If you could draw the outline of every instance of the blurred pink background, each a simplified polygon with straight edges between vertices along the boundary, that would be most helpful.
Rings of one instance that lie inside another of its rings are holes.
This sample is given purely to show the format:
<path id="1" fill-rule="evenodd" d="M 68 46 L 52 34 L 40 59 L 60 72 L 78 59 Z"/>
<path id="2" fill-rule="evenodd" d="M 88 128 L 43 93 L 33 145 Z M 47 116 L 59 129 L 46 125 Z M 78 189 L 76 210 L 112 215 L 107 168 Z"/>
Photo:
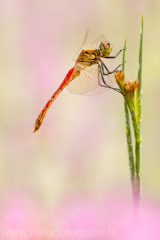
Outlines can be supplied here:
<path id="1" fill-rule="evenodd" d="M 143 135 L 141 167 L 142 171 L 142 185 L 143 201 L 147 202 L 144 207 L 144 215 L 150 215 L 153 221 L 144 224 L 151 226 L 147 236 L 152 235 L 152 227 L 155 227 L 154 231 L 156 235 L 160 198 L 159 172 L 160 168 L 159 152 L 160 120 L 159 102 L 160 76 L 159 59 L 160 51 L 160 30 L 159 26 L 160 18 L 160 2 L 156 0 L 127 1 L 107 0 L 51 0 L 10 0 L 6 1 L 0 0 L 0 70 L 1 86 L 0 91 L 1 127 L 0 176 L 0 228 L 15 230 L 58 229 L 56 228 L 77 230 L 92 229 L 96 227 L 104 230 L 110 227 L 117 232 L 117 239 L 125 228 L 121 228 L 119 223 L 131 218 L 132 206 L 132 198 L 125 132 L 124 109 L 122 96 L 113 91 L 90 97 L 73 95 L 64 90 L 50 108 L 39 131 L 33 134 L 32 132 L 35 121 L 41 109 L 60 84 L 68 71 L 74 64 L 72 59 L 82 43 L 88 27 L 90 30 L 88 40 L 91 42 L 103 33 L 113 45 L 112 56 L 123 48 L 125 38 L 127 35 L 126 68 L 126 77 L 137 78 L 137 67 L 139 47 L 139 35 L 142 12 L 144 16 L 143 74 L 142 137 Z M 112 70 L 122 62 L 122 53 L 115 59 L 106 61 L 108 68 Z M 117 214 L 108 213 L 109 209 L 113 209 Z M 117 207 L 122 200 L 122 208 Z M 33 235 L 24 238 L 32 239 Z M 11 239 L 18 239 L 19 236 L 13 237 Z M 41 236 L 44 240 L 47 236 Z M 81 239 L 77 235 L 75 239 Z M 155 220 L 156 224 L 152 224 Z"/>

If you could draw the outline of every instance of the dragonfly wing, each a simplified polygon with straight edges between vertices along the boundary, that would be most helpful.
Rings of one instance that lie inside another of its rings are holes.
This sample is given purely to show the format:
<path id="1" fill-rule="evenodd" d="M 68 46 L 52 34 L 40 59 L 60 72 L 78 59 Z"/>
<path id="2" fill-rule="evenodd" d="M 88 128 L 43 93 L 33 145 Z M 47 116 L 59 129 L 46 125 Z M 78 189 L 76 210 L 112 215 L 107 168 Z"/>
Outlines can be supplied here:
<path id="1" fill-rule="evenodd" d="M 81 95 L 93 90 L 97 88 L 98 86 L 98 65 L 96 64 L 85 68 L 80 71 L 80 75 L 76 77 L 69 83 L 67 87 L 69 92 L 75 94 Z"/>
<path id="2" fill-rule="evenodd" d="M 89 31 L 89 27 L 87 30 L 87 32 L 84 39 L 82 44 L 80 48 L 76 53 L 74 57 L 71 59 L 74 61 L 76 61 L 80 53 L 84 48 L 88 35 Z"/>
<path id="3" fill-rule="evenodd" d="M 106 92 L 110 90 L 112 88 L 108 88 L 107 85 L 106 87 L 103 81 L 100 73 L 98 69 L 98 87 L 95 89 L 84 94 L 82 95 L 87 96 L 89 96 L 98 95 L 98 94 Z M 105 82 L 109 87 L 113 87 L 114 80 L 111 75 L 106 75 L 106 76 L 104 75 L 103 77 L 105 81 Z"/>
<path id="4" fill-rule="evenodd" d="M 103 87 L 102 87 L 98 84 L 104 85 L 100 74 L 98 68 L 98 64 L 95 64 L 81 70 L 80 75 L 73 79 L 67 86 L 69 92 L 73 94 L 89 96 L 92 95 L 96 95 L 105 92 L 109 90 L 109 88 Z M 104 76 L 104 77 L 106 84 L 112 87 L 113 85 L 113 81 L 111 77 L 109 76 Z"/>

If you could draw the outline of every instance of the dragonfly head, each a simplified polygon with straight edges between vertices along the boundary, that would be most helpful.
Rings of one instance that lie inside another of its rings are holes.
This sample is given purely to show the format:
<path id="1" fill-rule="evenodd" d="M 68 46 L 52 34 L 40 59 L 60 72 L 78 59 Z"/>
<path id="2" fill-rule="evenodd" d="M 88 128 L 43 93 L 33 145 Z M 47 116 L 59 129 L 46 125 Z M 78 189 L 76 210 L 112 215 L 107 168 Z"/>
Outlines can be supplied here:
<path id="1" fill-rule="evenodd" d="M 105 41 L 101 41 L 99 44 L 99 48 L 101 55 L 101 57 L 108 57 L 109 56 L 112 49 L 112 46 L 109 42 Z"/>

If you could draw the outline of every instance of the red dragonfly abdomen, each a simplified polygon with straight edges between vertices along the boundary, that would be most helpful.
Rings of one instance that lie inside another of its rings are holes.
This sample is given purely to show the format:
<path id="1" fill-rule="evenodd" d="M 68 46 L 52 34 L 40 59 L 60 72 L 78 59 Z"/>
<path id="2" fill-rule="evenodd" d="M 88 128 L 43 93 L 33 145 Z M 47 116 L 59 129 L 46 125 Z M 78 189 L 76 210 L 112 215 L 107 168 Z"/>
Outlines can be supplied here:
<path id="1" fill-rule="evenodd" d="M 37 131 L 41 125 L 44 117 L 48 109 L 52 103 L 56 98 L 58 95 L 70 81 L 72 74 L 74 70 L 74 68 L 73 68 L 69 70 L 66 76 L 61 84 L 54 94 L 53 94 L 49 100 L 45 105 L 38 116 L 37 120 L 36 120 L 33 132 Z"/>

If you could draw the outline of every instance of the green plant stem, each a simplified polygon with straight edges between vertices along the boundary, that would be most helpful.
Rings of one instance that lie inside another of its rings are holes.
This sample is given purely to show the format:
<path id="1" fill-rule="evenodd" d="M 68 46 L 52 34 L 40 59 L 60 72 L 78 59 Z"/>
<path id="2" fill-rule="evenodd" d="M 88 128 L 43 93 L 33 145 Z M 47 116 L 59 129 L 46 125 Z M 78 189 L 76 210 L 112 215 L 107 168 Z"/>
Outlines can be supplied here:
<path id="1" fill-rule="evenodd" d="M 134 175 L 135 171 L 134 162 L 134 157 L 132 143 L 131 131 L 130 127 L 129 114 L 128 108 L 125 99 L 124 101 L 125 118 L 126 130 L 127 147 L 128 151 L 128 156 L 130 171 L 131 181 L 132 187 L 133 199 L 134 197 L 135 182 Z M 125 51 L 123 53 L 122 68 L 124 75 L 124 79 L 125 77 L 124 69 L 125 59 Z M 127 37 L 125 40 L 124 49 L 126 48 Z"/>
<path id="2" fill-rule="evenodd" d="M 142 17 L 141 27 L 140 34 L 140 43 L 139 56 L 138 71 L 139 89 L 138 87 L 136 94 L 137 92 L 136 97 L 136 106 L 137 106 L 136 110 L 138 110 L 137 113 L 137 120 L 138 124 L 141 118 L 141 95 L 142 91 L 141 93 L 142 85 L 142 52 L 143 36 L 143 14 Z"/>
<path id="3" fill-rule="evenodd" d="M 131 180 L 132 186 L 132 192 L 134 189 L 134 174 L 135 170 L 134 165 L 134 157 L 132 143 L 131 131 L 130 127 L 129 114 L 128 108 L 126 102 L 124 102 L 125 115 L 126 131 L 127 146 L 128 152 L 129 165 L 130 169 Z"/>
<path id="4" fill-rule="evenodd" d="M 137 123 L 136 119 L 136 115 L 135 111 L 130 111 L 132 119 L 133 126 L 134 130 L 135 140 L 135 154 L 136 158 L 135 167 L 135 187 L 136 197 L 138 201 L 138 205 L 139 204 L 140 196 L 140 145 L 141 141 L 140 136 L 140 129 L 138 124 Z"/>
<path id="5" fill-rule="evenodd" d="M 143 16 L 142 14 L 142 19 L 140 35 L 140 41 L 139 58 L 138 71 L 138 75 L 139 87 L 137 87 L 134 102 L 132 98 L 130 100 L 125 94 L 122 88 L 122 92 L 124 96 L 125 100 L 124 105 L 125 111 L 126 133 L 127 141 L 128 155 L 130 170 L 133 195 L 133 201 L 135 213 L 139 213 L 140 199 L 141 195 L 140 180 L 140 158 L 141 136 L 140 130 L 141 126 L 141 96 L 142 90 L 141 92 L 142 80 L 142 52 L 143 30 Z M 135 163 L 134 161 L 134 157 L 132 143 L 130 126 L 129 117 L 129 109 L 130 111 L 133 125 L 135 140 Z M 125 51 L 124 50 L 122 64 L 122 69 L 124 73 L 125 54 Z M 125 41 L 124 48 L 126 48 L 126 39 Z"/>
<path id="6" fill-rule="evenodd" d="M 142 89 L 141 91 L 142 85 L 142 53 L 143 35 L 143 14 L 142 16 L 141 26 L 140 35 L 140 41 L 139 56 L 138 73 L 139 86 L 136 92 L 136 123 L 137 127 L 136 131 L 137 135 L 135 143 L 135 154 L 136 158 L 135 167 L 136 176 L 135 177 L 136 183 L 138 190 L 139 194 L 139 198 L 140 200 L 140 195 L 141 193 L 140 188 L 141 190 L 140 181 L 140 155 L 141 139 L 141 135 L 140 131 L 141 125 L 141 97 Z"/>
<path id="7" fill-rule="evenodd" d="M 135 111 L 132 111 L 130 110 L 132 120 L 134 132 L 135 137 L 135 141 L 138 142 L 139 140 L 139 131 L 138 126 L 136 120 L 136 115 Z"/>

